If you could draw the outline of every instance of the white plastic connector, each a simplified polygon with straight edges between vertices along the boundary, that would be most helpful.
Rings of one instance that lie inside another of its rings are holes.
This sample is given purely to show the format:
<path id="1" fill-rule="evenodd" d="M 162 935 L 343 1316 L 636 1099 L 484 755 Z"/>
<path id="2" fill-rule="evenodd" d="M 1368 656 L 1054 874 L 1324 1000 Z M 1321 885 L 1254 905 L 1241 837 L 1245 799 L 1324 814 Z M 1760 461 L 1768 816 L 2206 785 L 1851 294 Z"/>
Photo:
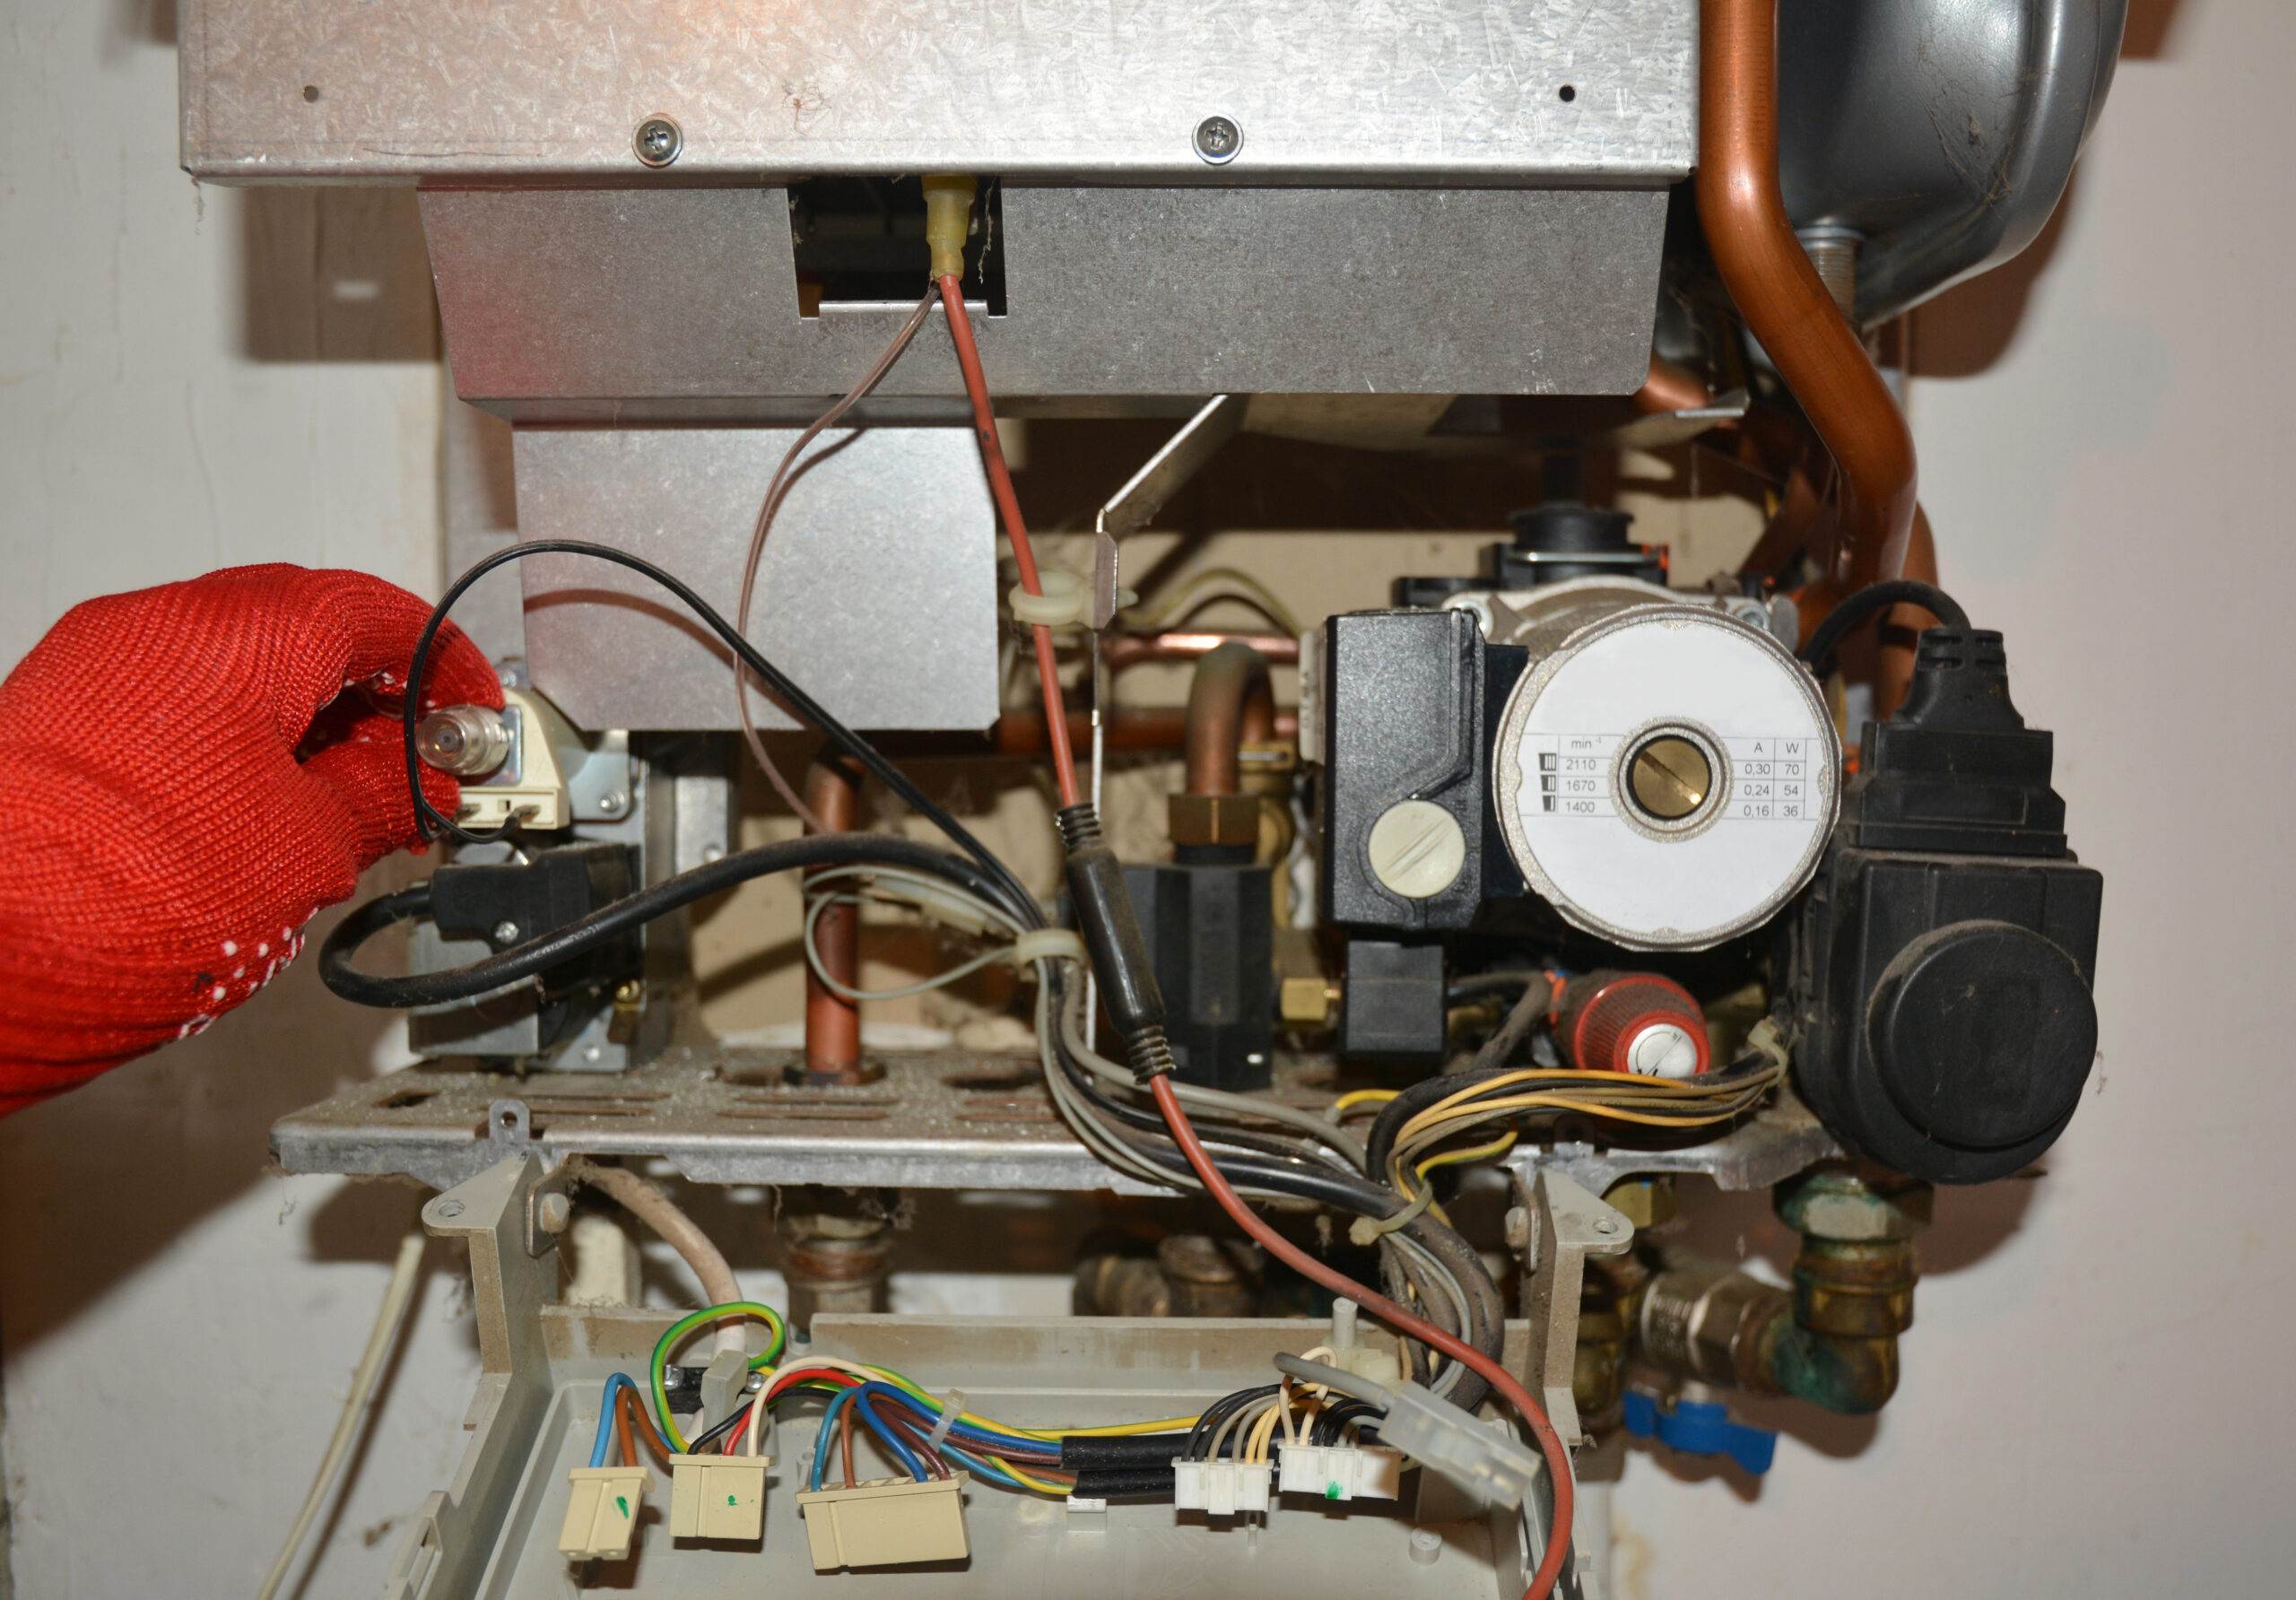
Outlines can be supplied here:
<path id="1" fill-rule="evenodd" d="M 1052 569 L 1040 569 L 1038 576 L 1042 594 L 1031 596 L 1023 586 L 1015 585 L 1007 596 L 1013 617 L 1025 625 L 1044 625 L 1055 628 L 1075 628 L 1088 623 L 1092 604 L 1090 581 L 1075 574 Z"/>
<path id="2" fill-rule="evenodd" d="M 753 1542 L 761 1535 L 766 1474 L 774 1458 L 762 1456 L 714 1456 L 674 1455 L 670 1530 L 673 1537 Z"/>
<path id="3" fill-rule="evenodd" d="M 570 1469 L 570 1498 L 559 1543 L 561 1553 L 571 1559 L 622 1559 L 629 1553 L 634 1526 L 651 1482 L 651 1474 L 644 1465 L 612 1465 L 596 1467 L 581 1466 Z"/>
<path id="4" fill-rule="evenodd" d="M 1399 1496 L 1403 1457 L 1399 1450 L 1379 1447 L 1293 1445 L 1285 1443 L 1278 1448 L 1280 1492 L 1309 1494 L 1327 1500 L 1348 1500 L 1357 1498 L 1394 1500 Z"/>
<path id="5" fill-rule="evenodd" d="M 1176 1459 L 1173 1464 L 1175 1474 L 1175 1506 L 1181 1510 L 1203 1510 L 1213 1516 L 1230 1516 L 1243 1512 L 1265 1512 L 1269 1509 L 1273 1470 L 1269 1464 L 1221 1460 L 1205 1461 Z"/>
<path id="6" fill-rule="evenodd" d="M 1528 1447 L 1415 1385 L 1406 1385 L 1390 1391 L 1387 1411 L 1378 1427 L 1383 1443 L 1413 1457 L 1488 1502 L 1509 1507 L 1521 1505 L 1545 1468 L 1541 1457 Z"/>
<path id="7" fill-rule="evenodd" d="M 959 1471 L 949 1478 L 918 1482 L 908 1479 L 874 1481 L 843 1488 L 801 1491 L 795 1497 L 804 1520 L 813 1565 L 818 1571 L 966 1559 L 970 1553 L 961 1497 L 970 1474 Z"/>

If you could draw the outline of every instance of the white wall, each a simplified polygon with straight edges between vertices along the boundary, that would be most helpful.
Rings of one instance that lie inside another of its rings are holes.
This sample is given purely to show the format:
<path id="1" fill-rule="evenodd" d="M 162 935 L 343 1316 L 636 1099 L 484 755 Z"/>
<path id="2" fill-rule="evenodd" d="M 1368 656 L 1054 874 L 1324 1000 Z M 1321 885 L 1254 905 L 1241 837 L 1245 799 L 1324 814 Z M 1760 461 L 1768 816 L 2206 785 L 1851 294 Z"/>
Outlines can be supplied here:
<path id="1" fill-rule="evenodd" d="M 1619 1501 L 1642 1593 L 1660 1600 L 1853 1592 L 1870 1596 L 2284 1592 L 2296 1550 L 2277 1465 L 2296 1411 L 2277 1365 L 2295 1292 L 2274 1178 L 2296 1096 L 2281 1048 L 2292 869 L 2276 811 L 2296 761 L 2275 724 L 2291 578 L 2277 376 L 2296 370 L 2284 87 L 2296 60 L 2296 15 L 2260 0 L 2139 4 L 2138 44 L 2047 251 L 1926 315 L 1913 410 L 1947 578 L 1981 622 L 2005 628 L 2026 715 L 2057 731 L 2075 843 L 2108 876 L 2100 1083 L 2042 1181 L 1943 1196 L 1900 1401 L 1874 1424 L 1798 1418 L 1759 1495 L 1637 1456 Z M 0 40 L 0 660 L 13 660 L 68 604 L 89 595 L 258 559 L 365 566 L 422 590 L 435 587 L 440 396 L 417 239 L 404 196 L 198 192 L 174 168 L 174 60 L 166 7 L 17 0 Z M 0 1313 L 16 1583 L 33 1596 L 245 1593 L 263 1570 L 332 1422 L 412 1193 L 262 1174 L 269 1120 L 373 1069 L 390 1044 L 322 995 L 306 969 L 201 1038 L 0 1125 Z M 305 1595 L 371 1594 L 407 1510 L 451 1471 L 471 1362 L 467 1319 L 447 1273 L 432 1277 L 376 1432 Z M 1782 1263 L 1790 1246 L 1752 1200 L 1715 1204 L 1703 1235 Z"/>
<path id="2" fill-rule="evenodd" d="M 65 608 L 86 596 L 257 561 L 361 566 L 422 590 L 435 587 L 440 387 L 425 269 L 409 195 L 196 191 L 176 163 L 176 63 L 167 7 L 23 0 L 0 21 L 0 661 L 13 662 Z M 404 1188 L 265 1175 L 266 1127 L 275 1117 L 371 1071 L 378 1022 L 330 1002 L 305 968 L 203 1037 L 0 1125 L 0 1320 L 16 1592 L 28 1596 L 248 1594 L 267 1567 L 333 1422 L 414 1196 Z M 473 1365 L 467 1324 L 440 1273 L 415 1310 L 417 1330 L 309 1596 L 373 1594 L 396 1541 L 385 1528 L 452 1471 Z M 196 749 L 152 752 L 153 759 L 198 761 Z"/>
<path id="3" fill-rule="evenodd" d="M 1642 1592 L 1657 1600 L 1735 1600 L 1851 1592 L 1862 1597 L 2288 1594 L 2296 1555 L 2283 1458 L 2296 1416 L 2285 1372 L 2296 1277 L 2285 1222 L 2296 1081 L 2283 1041 L 2296 866 L 2276 805 L 2296 779 L 2296 747 L 2279 731 L 2296 549 L 2289 540 L 2291 444 L 2276 387 L 2296 362 L 2290 253 L 2296 246 L 2296 180 L 2285 158 L 2296 11 L 2255 0 L 2187 0 L 2177 9 L 2139 4 L 2127 59 L 2046 253 L 1954 292 L 1919 319 L 1916 362 L 1938 375 L 1915 384 L 1910 407 L 1945 581 L 1979 623 L 2006 632 L 2014 697 L 2031 723 L 2054 730 L 2074 846 L 2107 883 L 2099 976 L 2102 1058 L 2090 1095 L 2040 1181 L 1941 1194 L 1899 1396 L 1876 1424 L 1799 1422 L 1752 1504 L 1724 1479 L 1683 1482 L 1639 1456 L 1618 1498 L 1622 1519 L 1647 1546 Z M 1785 1265 L 1792 1242 L 1752 1204 L 1706 1231 Z"/>

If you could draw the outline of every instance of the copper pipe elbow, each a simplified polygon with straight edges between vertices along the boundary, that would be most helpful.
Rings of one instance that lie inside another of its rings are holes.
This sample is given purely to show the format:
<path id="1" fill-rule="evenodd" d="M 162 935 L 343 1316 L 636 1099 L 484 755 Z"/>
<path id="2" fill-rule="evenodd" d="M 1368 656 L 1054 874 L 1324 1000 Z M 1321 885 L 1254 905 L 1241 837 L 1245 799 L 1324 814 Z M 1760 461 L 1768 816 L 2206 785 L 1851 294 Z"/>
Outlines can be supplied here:
<path id="1" fill-rule="evenodd" d="M 1632 398 L 1637 413 L 1647 415 L 1704 408 L 1712 404 L 1712 396 L 1705 384 L 1688 371 L 1652 353 L 1648 377 L 1644 385 Z"/>
<path id="2" fill-rule="evenodd" d="M 1787 217 L 1778 176 L 1777 0 L 1701 0 L 1700 154 L 1696 190 L 1702 225 L 1720 274 L 1743 315 L 1843 473 L 1852 553 L 1850 587 L 1901 572 L 1917 491 L 1915 452 L 1905 420 L 1862 344 L 1817 274 Z"/>
<path id="3" fill-rule="evenodd" d="M 1275 738 L 1274 708 L 1267 663 L 1262 653 L 1246 645 L 1230 641 L 1201 657 L 1194 672 L 1187 710 L 1184 748 L 1186 769 L 1185 793 L 1191 796 L 1229 796 L 1241 793 L 1239 747 L 1245 743 L 1265 743 Z"/>

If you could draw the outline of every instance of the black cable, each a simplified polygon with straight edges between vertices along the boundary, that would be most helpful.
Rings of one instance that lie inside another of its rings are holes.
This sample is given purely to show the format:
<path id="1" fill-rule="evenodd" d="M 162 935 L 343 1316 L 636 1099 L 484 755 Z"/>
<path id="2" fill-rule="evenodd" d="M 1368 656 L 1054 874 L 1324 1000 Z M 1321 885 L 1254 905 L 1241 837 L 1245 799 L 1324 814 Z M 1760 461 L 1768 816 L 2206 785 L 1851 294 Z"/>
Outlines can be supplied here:
<path id="1" fill-rule="evenodd" d="M 1847 634 L 1876 612 L 1896 604 L 1916 604 L 1929 611 L 1949 628 L 1968 629 L 1971 622 L 1961 606 L 1936 586 L 1915 580 L 1895 579 L 1869 585 L 1845 598 L 1821 622 L 1799 653 L 1800 658 L 1814 670 L 1822 671 L 1827 660 Z"/>
<path id="2" fill-rule="evenodd" d="M 424 883 L 369 902 L 352 912 L 326 940 L 318 961 L 321 979 L 337 996 L 358 1004 L 391 1009 L 434 1004 L 483 995 L 553 967 L 647 922 L 759 876 L 788 870 L 839 864 L 881 865 L 928 874 L 1000 904 L 1003 891 L 972 864 L 944 849 L 899 836 L 856 833 L 806 836 L 742 851 L 686 871 L 496 955 L 442 971 L 387 978 L 353 968 L 351 959 L 364 942 L 388 926 L 422 917 L 430 908 L 430 886 Z"/>
<path id="3" fill-rule="evenodd" d="M 1502 1075 L 1500 1068 L 1484 1071 L 1440 1074 L 1405 1087 L 1382 1106 L 1366 1135 L 1367 1170 L 1371 1178 L 1384 1186 L 1396 1138 L 1402 1126 L 1414 1116 L 1451 1095 Z"/>
<path id="4" fill-rule="evenodd" d="M 1172 1460 L 1185 1454 L 1192 1430 L 1119 1436 L 1066 1435 L 1061 1439 L 1058 1465 L 1062 1470 L 1074 1472 L 1109 1468 L 1169 1466 Z"/>
<path id="5" fill-rule="evenodd" d="M 430 806 L 422 790 L 415 731 L 422 713 L 421 687 L 430 646 L 456 601 L 484 574 L 510 561 L 542 553 L 582 555 L 608 561 L 641 573 L 672 593 L 715 633 L 742 663 L 802 718 L 818 727 L 907 804 L 923 814 L 1003 886 L 1025 926 L 1042 926 L 1041 912 L 1007 865 L 868 743 L 825 709 L 764 657 L 745 637 L 683 582 L 658 566 L 625 551 L 583 541 L 542 540 L 512 545 L 475 563 L 450 587 L 420 633 L 411 661 L 403 717 L 407 779 L 420 834 L 428 840 L 442 831 L 473 843 L 495 836 L 469 834 Z"/>

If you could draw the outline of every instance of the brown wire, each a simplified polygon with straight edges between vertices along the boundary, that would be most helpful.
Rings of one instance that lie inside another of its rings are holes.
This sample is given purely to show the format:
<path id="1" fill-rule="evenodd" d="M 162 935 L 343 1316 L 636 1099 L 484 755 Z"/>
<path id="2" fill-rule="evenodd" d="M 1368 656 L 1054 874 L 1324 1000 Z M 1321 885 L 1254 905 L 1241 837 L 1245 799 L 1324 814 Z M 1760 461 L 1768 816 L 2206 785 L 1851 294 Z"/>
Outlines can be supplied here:
<path id="1" fill-rule="evenodd" d="M 853 1419 L 854 1404 L 848 1402 L 840 1410 L 840 1449 L 844 1487 L 850 1488 L 857 1486 L 853 1450 Z"/>
<path id="2" fill-rule="evenodd" d="M 939 292 L 935 289 L 928 291 L 872 368 L 852 389 L 800 433 L 782 458 L 761 502 L 748 546 L 735 622 L 744 638 L 749 634 L 750 618 L 765 541 L 796 463 L 804 448 L 876 387 L 895 364 L 926 319 Z M 747 671 L 737 660 L 734 669 L 738 709 L 744 738 L 754 758 L 781 798 L 813 833 L 829 832 L 775 765 L 765 749 L 752 712 Z"/>
<path id="3" fill-rule="evenodd" d="M 623 1430 L 624 1447 L 627 1464 L 635 1465 L 635 1456 L 630 1446 L 628 1430 L 634 1418 L 639 1435 L 649 1448 L 665 1460 L 674 1453 L 656 1428 L 634 1388 L 621 1388 L 617 1394 L 617 1426 Z"/>
<path id="4" fill-rule="evenodd" d="M 880 1413 L 880 1419 L 894 1435 L 918 1455 L 937 1477 L 946 1479 L 951 1476 L 950 1470 L 941 1457 L 910 1424 L 891 1414 Z M 846 1409 L 848 1413 L 852 1408 L 849 1404 Z"/>

